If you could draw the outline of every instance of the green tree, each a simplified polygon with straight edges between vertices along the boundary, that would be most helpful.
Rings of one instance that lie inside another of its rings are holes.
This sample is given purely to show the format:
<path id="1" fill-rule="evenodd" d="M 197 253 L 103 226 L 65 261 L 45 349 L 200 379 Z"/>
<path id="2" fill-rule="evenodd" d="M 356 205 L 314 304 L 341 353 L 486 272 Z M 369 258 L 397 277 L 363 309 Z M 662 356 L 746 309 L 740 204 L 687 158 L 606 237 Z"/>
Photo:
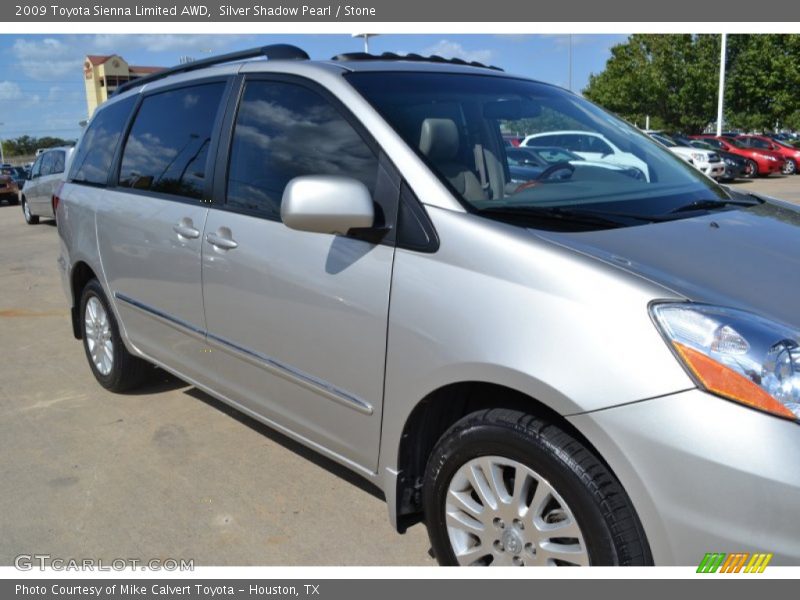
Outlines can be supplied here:
<path id="1" fill-rule="evenodd" d="M 639 34 L 630 36 L 626 42 L 615 46 L 603 72 L 591 76 L 583 95 L 643 127 L 646 115 L 651 117 L 651 127 L 695 133 L 699 132 L 716 119 L 720 44 L 720 35 L 668 35 Z M 780 127 L 797 128 L 800 124 L 800 35 L 770 35 L 728 35 L 725 106 L 725 126 L 754 130 L 773 129 L 777 121 Z"/>
<path id="2" fill-rule="evenodd" d="M 716 81 L 714 77 L 719 54 L 718 36 L 694 36 L 686 34 L 657 35 L 651 34 L 634 34 L 625 43 L 612 47 L 612 55 L 602 73 L 590 76 L 589 84 L 583 93 L 588 98 L 631 121 L 643 127 L 647 116 L 651 117 L 651 127 L 673 129 L 691 132 L 702 130 L 714 112 Z"/>

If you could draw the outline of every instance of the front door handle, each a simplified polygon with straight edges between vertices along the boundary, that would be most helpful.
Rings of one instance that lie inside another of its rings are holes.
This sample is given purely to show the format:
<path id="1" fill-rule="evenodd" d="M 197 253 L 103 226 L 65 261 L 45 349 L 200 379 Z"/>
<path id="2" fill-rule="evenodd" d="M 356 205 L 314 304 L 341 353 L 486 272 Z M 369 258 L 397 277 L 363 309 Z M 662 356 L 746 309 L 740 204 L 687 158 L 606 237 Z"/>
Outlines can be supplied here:
<path id="1" fill-rule="evenodd" d="M 228 236 L 215 233 L 210 233 L 206 235 L 206 241 L 217 248 L 227 250 L 238 248 L 238 243 Z"/>
<path id="2" fill-rule="evenodd" d="M 173 231 L 181 237 L 189 239 L 197 239 L 200 235 L 200 231 L 193 227 L 192 221 L 189 219 L 183 219 L 178 223 L 173 226 Z"/>

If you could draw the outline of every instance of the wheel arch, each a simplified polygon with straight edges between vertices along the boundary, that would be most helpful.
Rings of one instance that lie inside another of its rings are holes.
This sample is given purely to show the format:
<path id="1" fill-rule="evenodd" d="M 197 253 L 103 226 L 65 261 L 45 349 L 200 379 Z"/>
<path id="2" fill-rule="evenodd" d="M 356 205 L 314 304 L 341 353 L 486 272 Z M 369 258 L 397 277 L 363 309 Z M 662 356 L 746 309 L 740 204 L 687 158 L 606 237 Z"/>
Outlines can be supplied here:
<path id="1" fill-rule="evenodd" d="M 481 410 L 493 408 L 503 408 L 517 410 L 543 418 L 560 427 L 580 441 L 616 476 L 613 470 L 591 442 L 563 416 L 543 402 L 527 394 L 500 384 L 482 381 L 463 381 L 445 385 L 431 392 L 418 402 L 408 415 L 400 437 L 397 458 L 393 521 L 401 534 L 410 526 L 422 520 L 421 488 L 427 462 L 436 443 L 450 426 L 468 414 Z"/>
<path id="2" fill-rule="evenodd" d="M 71 311 L 71 315 L 73 334 L 76 339 L 81 339 L 82 337 L 79 319 L 79 310 L 80 300 L 83 290 L 87 283 L 93 279 L 97 278 L 95 271 L 84 261 L 78 261 L 73 266 L 70 273 Z"/>

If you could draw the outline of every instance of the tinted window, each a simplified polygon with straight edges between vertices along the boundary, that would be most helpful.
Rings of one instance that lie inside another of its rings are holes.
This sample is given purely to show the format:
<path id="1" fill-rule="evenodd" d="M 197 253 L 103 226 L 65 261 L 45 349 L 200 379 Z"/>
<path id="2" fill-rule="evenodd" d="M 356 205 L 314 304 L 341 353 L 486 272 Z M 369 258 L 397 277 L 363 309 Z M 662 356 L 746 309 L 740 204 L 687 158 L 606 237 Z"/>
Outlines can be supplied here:
<path id="1" fill-rule="evenodd" d="M 52 174 L 60 174 L 64 172 L 65 166 L 65 151 L 53 151 L 53 157 Z"/>
<path id="2" fill-rule="evenodd" d="M 105 185 L 107 181 L 116 148 L 127 120 L 137 97 L 133 96 L 98 109 L 87 128 L 77 149 L 72 165 L 70 176 L 72 181 L 97 185 Z"/>
<path id="3" fill-rule="evenodd" d="M 765 149 L 771 149 L 772 145 L 765 141 L 755 138 L 749 138 L 747 141 L 751 147 Z"/>
<path id="4" fill-rule="evenodd" d="M 43 155 L 41 166 L 41 176 L 49 175 L 53 173 L 54 161 L 55 152 L 48 152 Z"/>
<path id="5" fill-rule="evenodd" d="M 295 177 L 305 175 L 341 175 L 360 179 L 373 193 L 377 176 L 377 159 L 357 132 L 330 103 L 320 95 L 302 86 L 279 82 L 249 82 L 246 88 L 238 112 L 234 133 L 228 178 L 227 205 L 260 213 L 271 218 L 279 218 L 281 198 L 286 184 Z"/>
<path id="6" fill-rule="evenodd" d="M 577 96 L 554 87 L 511 77 L 459 73 L 355 72 L 344 76 L 366 98 L 459 200 L 484 217 L 545 229 L 577 231 L 615 227 L 635 226 L 668 219 L 686 218 L 706 209 L 692 210 L 694 200 L 727 199 L 727 192 L 690 165 L 635 128 Z M 505 164 L 502 135 L 526 136 L 524 145 L 591 153 L 591 159 L 559 169 L 533 170 L 523 176 L 533 183 L 521 186 L 505 169 L 485 168 L 497 162 Z"/>
<path id="7" fill-rule="evenodd" d="M 134 121 L 123 152 L 119 178 L 119 186 L 171 194 L 200 199 L 203 195 L 209 147 L 213 125 L 219 108 L 225 84 L 221 82 L 178 89 L 153 95 L 144 99 Z"/>

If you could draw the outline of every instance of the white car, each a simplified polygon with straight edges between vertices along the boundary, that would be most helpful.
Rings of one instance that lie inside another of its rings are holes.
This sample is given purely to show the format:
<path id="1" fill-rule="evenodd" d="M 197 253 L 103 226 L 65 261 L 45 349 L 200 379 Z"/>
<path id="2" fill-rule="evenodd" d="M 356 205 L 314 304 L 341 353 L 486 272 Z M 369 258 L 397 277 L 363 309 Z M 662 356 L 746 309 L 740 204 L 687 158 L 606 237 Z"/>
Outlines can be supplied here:
<path id="1" fill-rule="evenodd" d="M 645 174 L 645 178 L 649 181 L 649 171 L 646 163 L 632 153 L 624 152 L 603 135 L 596 132 L 575 130 L 576 131 L 557 131 L 540 133 L 529 135 L 522 141 L 521 146 L 543 146 L 564 148 L 576 154 L 589 161 L 602 161 L 625 167 L 635 167 Z"/>
<path id="2" fill-rule="evenodd" d="M 32 225 L 38 224 L 40 217 L 54 219 L 55 215 L 54 196 L 58 187 L 64 179 L 65 173 L 68 170 L 74 147 L 65 146 L 47 149 L 38 155 L 31 169 L 30 174 L 20 194 L 23 215 L 27 224 Z"/>
<path id="3" fill-rule="evenodd" d="M 680 144 L 671 137 L 665 134 L 657 132 L 648 132 L 651 138 L 662 144 L 675 154 L 708 176 L 716 180 L 720 179 L 724 176 L 725 170 L 725 165 L 718 153 Z"/>

